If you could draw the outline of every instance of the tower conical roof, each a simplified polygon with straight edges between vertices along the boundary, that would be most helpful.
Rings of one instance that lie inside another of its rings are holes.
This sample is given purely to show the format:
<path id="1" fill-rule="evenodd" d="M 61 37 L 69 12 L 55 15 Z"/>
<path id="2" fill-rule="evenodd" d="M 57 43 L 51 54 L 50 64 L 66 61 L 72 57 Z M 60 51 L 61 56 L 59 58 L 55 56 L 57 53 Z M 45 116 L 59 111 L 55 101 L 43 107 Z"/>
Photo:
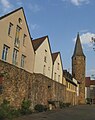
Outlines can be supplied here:
<path id="1" fill-rule="evenodd" d="M 73 57 L 76 56 L 85 56 L 83 52 L 83 51 L 80 39 L 79 32 L 77 35 L 77 38 L 74 51 Z"/>

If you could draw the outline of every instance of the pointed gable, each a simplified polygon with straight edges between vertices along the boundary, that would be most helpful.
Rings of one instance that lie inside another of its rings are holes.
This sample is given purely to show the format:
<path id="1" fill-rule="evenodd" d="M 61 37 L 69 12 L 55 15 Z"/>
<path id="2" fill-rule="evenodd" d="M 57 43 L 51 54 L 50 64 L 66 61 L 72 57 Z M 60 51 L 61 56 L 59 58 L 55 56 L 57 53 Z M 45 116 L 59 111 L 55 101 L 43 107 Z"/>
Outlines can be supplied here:
<path id="1" fill-rule="evenodd" d="M 2 57 L 3 46 L 6 45 L 11 50 L 8 50 L 8 52 L 6 62 L 7 62 L 23 69 L 29 72 L 33 73 L 34 67 L 33 69 L 34 65 L 34 52 L 33 45 L 31 43 L 31 37 L 25 15 L 24 10 L 22 7 L 19 8 L 1 17 L 0 18 L 0 28 L 2 28 L 4 29 L 0 29 L 0 50 L 1 48 L 0 53 L 0 59 L 3 60 Z M 17 58 L 16 60 L 15 58 L 13 63 L 13 58 L 12 56 L 14 55 L 14 51 L 18 52 L 17 53 Z M 21 66 L 21 62 L 22 58 L 20 57 L 24 56 L 24 61 L 25 61 L 23 66 Z M 18 27 L 19 29 L 18 39 L 14 39 L 17 37 L 17 31 Z M 10 28 L 10 24 L 12 25 Z M 10 35 L 9 33 L 10 30 Z"/>
<path id="2" fill-rule="evenodd" d="M 32 40 L 34 50 L 36 51 L 46 38 L 47 37 L 49 36 L 45 36 L 43 37 Z"/>
<path id="3" fill-rule="evenodd" d="M 60 52 L 55 52 L 57 53 L 52 53 L 52 57 L 53 63 L 54 63 L 59 53 Z"/>
<path id="4" fill-rule="evenodd" d="M 84 55 L 81 43 L 79 33 L 78 33 L 75 46 L 74 52 L 73 56 L 84 56 Z"/>
<path id="5" fill-rule="evenodd" d="M 4 15 L 0 17 L 0 21 L 1 20 L 4 18 L 5 18 L 10 15 L 24 8 L 22 7 L 21 7 L 17 9 Z"/>
<path id="6" fill-rule="evenodd" d="M 5 15 L 0 17 L 0 21 L 1 20 L 8 17 L 8 16 L 12 15 L 17 12 L 21 10 L 22 10 L 23 14 L 26 24 L 27 28 L 30 38 L 31 38 L 31 36 L 27 22 L 26 18 L 23 7 L 21 7 L 13 11 L 8 13 L 9 14 L 5 14 Z"/>

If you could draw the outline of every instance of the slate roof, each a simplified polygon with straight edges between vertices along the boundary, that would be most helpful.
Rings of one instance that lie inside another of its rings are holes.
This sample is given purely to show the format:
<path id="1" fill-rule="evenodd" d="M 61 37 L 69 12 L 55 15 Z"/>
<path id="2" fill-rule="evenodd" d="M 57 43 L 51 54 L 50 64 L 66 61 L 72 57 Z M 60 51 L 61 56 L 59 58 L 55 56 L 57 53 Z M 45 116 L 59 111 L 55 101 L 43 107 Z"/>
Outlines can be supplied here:
<path id="1" fill-rule="evenodd" d="M 85 56 L 83 52 L 83 51 L 80 39 L 79 33 L 78 33 L 75 46 L 74 52 L 73 56 Z"/>
<path id="2" fill-rule="evenodd" d="M 36 51 L 43 42 L 48 36 L 46 36 L 32 40 L 34 50 Z"/>
<path id="3" fill-rule="evenodd" d="M 52 53 L 52 57 L 53 63 L 54 63 L 57 57 L 60 52 L 55 52 L 57 53 Z"/>

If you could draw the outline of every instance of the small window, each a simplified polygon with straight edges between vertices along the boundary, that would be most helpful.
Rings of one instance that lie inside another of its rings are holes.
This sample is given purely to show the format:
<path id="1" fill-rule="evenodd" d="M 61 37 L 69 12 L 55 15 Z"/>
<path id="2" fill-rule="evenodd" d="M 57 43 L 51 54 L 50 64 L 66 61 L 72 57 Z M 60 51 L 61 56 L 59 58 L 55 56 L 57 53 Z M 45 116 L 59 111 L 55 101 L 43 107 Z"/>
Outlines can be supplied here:
<path id="1" fill-rule="evenodd" d="M 13 60 L 12 60 L 14 65 L 15 65 L 19 64 L 17 62 L 17 58 L 18 50 L 16 49 L 14 49 L 13 54 Z"/>
<path id="2" fill-rule="evenodd" d="M 25 60 L 26 56 L 22 54 L 21 59 L 21 67 L 24 68 L 25 64 Z"/>
<path id="3" fill-rule="evenodd" d="M 9 23 L 8 34 L 10 37 L 11 35 L 13 24 L 12 23 Z"/>
<path id="4" fill-rule="evenodd" d="M 58 82 L 60 82 L 60 75 L 58 75 Z"/>
<path id="5" fill-rule="evenodd" d="M 50 71 L 50 67 L 48 67 L 49 72 Z"/>
<path id="6" fill-rule="evenodd" d="M 5 45 L 3 46 L 2 59 L 6 61 L 7 60 L 8 52 L 9 47 Z"/>
<path id="7" fill-rule="evenodd" d="M 56 80 L 56 73 L 54 73 L 54 80 Z"/>
<path id="8" fill-rule="evenodd" d="M 22 19 L 20 17 L 18 20 L 21 25 L 22 23 Z"/>
<path id="9" fill-rule="evenodd" d="M 20 34 L 21 28 L 17 25 L 16 29 L 15 42 L 15 47 L 19 48 L 20 44 L 20 42 L 19 37 L 20 39 Z"/>
<path id="10" fill-rule="evenodd" d="M 25 46 L 26 41 L 25 43 L 26 39 L 26 36 L 28 35 L 24 34 L 23 37 L 23 46 Z"/>
<path id="11" fill-rule="evenodd" d="M 57 65 L 57 69 L 59 70 L 59 62 Z"/>
<path id="12" fill-rule="evenodd" d="M 47 50 L 45 50 L 44 62 L 47 62 Z"/>
<path id="13" fill-rule="evenodd" d="M 47 74 L 45 73 L 46 71 L 46 65 L 44 65 L 43 70 L 43 75 Z"/>

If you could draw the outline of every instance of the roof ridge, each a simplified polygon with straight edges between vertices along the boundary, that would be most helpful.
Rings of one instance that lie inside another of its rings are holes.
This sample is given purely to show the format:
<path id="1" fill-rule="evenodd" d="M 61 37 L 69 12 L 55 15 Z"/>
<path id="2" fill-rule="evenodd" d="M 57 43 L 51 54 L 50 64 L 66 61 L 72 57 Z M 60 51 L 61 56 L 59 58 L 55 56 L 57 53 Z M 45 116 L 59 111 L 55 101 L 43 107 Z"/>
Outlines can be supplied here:
<path id="1" fill-rule="evenodd" d="M 33 41 L 36 40 L 48 37 L 48 35 L 44 35 L 46 36 L 39 37 L 35 39 L 32 39 Z"/>

